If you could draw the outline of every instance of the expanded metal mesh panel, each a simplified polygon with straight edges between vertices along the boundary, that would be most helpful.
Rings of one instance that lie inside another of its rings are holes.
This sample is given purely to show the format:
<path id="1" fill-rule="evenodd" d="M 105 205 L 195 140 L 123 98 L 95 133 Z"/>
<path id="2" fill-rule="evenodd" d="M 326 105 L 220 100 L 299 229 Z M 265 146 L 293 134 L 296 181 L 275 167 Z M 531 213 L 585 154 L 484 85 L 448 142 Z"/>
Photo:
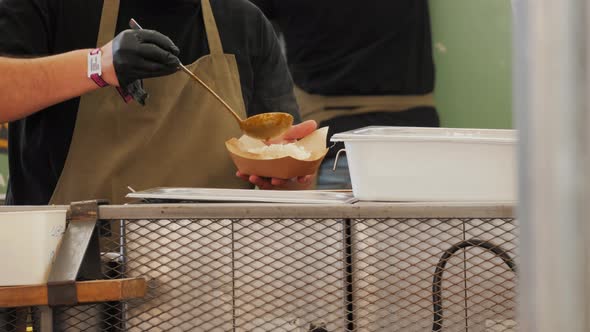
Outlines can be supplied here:
<path id="1" fill-rule="evenodd" d="M 360 220 L 353 223 L 354 291 L 355 319 L 358 331 L 430 331 L 433 322 L 432 286 L 434 269 L 439 260 L 443 249 L 461 241 L 463 237 L 463 224 L 459 221 L 417 220 L 400 221 L 396 220 Z M 444 331 L 459 331 L 465 328 L 464 317 L 464 279 L 460 256 L 455 258 L 448 266 L 443 293 L 446 299 L 447 317 Z"/>
<path id="2" fill-rule="evenodd" d="M 59 307 L 53 309 L 54 316 L 53 321 L 53 327 L 54 331 L 66 331 L 70 332 L 79 331 L 122 331 L 121 323 L 123 322 L 121 315 L 123 309 L 118 305 L 103 303 L 99 304 L 83 305 L 72 307 Z"/>
<path id="3" fill-rule="evenodd" d="M 124 315 L 126 311 L 127 306 L 126 302 L 107 302 L 95 304 L 83 305 L 68 307 L 59 307 L 53 308 L 53 332 L 100 331 L 111 332 L 122 331 L 126 331 L 125 327 L 126 320 Z M 117 221 L 112 221 L 107 223 L 100 223 L 101 247 L 102 272 L 105 279 L 117 279 L 126 277 L 124 271 L 123 248 L 124 248 L 121 230 L 121 222 Z M 34 315 L 38 324 L 40 318 L 38 315 Z"/>
<path id="4" fill-rule="evenodd" d="M 516 275 L 501 257 L 491 251 L 476 247 L 466 250 L 466 281 L 468 293 L 466 305 L 469 331 L 478 332 L 494 332 L 498 331 L 505 332 L 517 331 L 516 317 L 517 299 L 516 285 Z M 517 226 L 514 221 L 496 220 L 471 220 L 465 222 L 466 232 L 466 239 L 480 239 L 490 243 L 497 250 L 505 251 L 506 255 L 518 266 L 519 260 L 517 253 Z"/>
<path id="5" fill-rule="evenodd" d="M 16 318 L 12 310 L 8 309 L 0 309 L 0 331 L 10 331 L 14 329 L 16 324 Z"/>
<path id="6" fill-rule="evenodd" d="M 515 315 L 516 301 L 516 276 L 509 265 L 516 262 L 516 228 L 512 220 L 408 220 L 357 220 L 353 222 L 354 296 L 354 316 L 357 331 L 470 331 L 477 332 L 516 331 Z"/>
<path id="7" fill-rule="evenodd" d="M 344 304 L 344 283 L 343 230 L 342 221 L 330 220 L 264 220 L 258 221 L 244 220 L 237 221 L 234 228 L 235 296 L 236 331 L 309 331 L 310 325 L 323 326 L 330 331 L 343 331 L 346 327 Z"/>
<path id="8" fill-rule="evenodd" d="M 57 331 L 295 331 L 299 332 L 350 331 L 461 331 L 502 332 L 515 331 L 516 276 L 513 270 L 518 263 L 516 252 L 517 228 L 513 220 L 401 219 L 369 220 L 295 220 L 291 219 L 269 220 L 217 220 L 194 219 L 190 220 L 151 220 L 113 221 L 110 226 L 111 236 L 102 238 L 103 270 L 107 278 L 144 277 L 148 280 L 148 294 L 144 299 L 59 309 L 55 313 Z"/>
<path id="9" fill-rule="evenodd" d="M 0 331 L 2 332 L 6 331 L 7 332 L 25 332 L 27 329 L 27 327 L 31 328 L 33 324 L 32 319 L 32 313 L 31 308 L 20 308 L 16 309 L 0 309 Z"/>
<path id="10" fill-rule="evenodd" d="M 129 304 L 127 324 L 129 331 L 170 331 L 174 330 L 193 331 L 230 331 L 233 325 L 232 234 L 232 222 L 228 220 L 172 220 L 158 220 L 154 221 L 134 221 L 126 223 L 126 262 L 127 276 L 132 277 L 145 276 L 148 280 L 149 288 L 147 296 L 142 300 Z"/>

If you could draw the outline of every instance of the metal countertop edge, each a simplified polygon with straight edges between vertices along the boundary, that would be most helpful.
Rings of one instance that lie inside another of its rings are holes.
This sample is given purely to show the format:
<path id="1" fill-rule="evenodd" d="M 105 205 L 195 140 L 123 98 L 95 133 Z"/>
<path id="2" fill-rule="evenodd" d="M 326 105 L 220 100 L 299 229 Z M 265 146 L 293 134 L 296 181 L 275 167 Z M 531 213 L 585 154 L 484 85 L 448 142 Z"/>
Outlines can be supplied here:
<path id="1" fill-rule="evenodd" d="M 444 203 L 446 202 L 398 203 L 358 202 L 354 204 L 331 204 L 327 205 L 313 204 L 238 203 L 167 204 L 104 205 L 99 208 L 99 218 L 104 219 L 126 219 L 130 220 L 139 219 L 406 219 L 510 219 L 515 218 L 516 210 L 516 204 L 512 202 L 491 203 L 463 202 Z"/>

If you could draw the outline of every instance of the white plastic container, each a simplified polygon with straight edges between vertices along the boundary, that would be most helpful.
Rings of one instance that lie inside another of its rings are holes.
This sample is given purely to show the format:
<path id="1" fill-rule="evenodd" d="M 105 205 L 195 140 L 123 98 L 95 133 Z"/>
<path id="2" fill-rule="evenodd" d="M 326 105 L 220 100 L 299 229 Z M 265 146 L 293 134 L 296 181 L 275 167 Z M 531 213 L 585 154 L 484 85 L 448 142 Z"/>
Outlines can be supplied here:
<path id="1" fill-rule="evenodd" d="M 0 212 L 0 260 L 1 264 L 0 271 L 0 286 L 10 286 L 46 284 L 50 269 L 66 227 L 66 210 L 37 210 L 35 211 L 18 211 Z"/>
<path id="2" fill-rule="evenodd" d="M 378 127 L 372 126 L 334 135 L 330 141 L 337 142 L 344 142 L 349 166 L 354 196 L 361 200 L 376 201 L 516 201 L 516 150 L 517 134 L 515 130 L 471 129 L 397 127 Z"/>

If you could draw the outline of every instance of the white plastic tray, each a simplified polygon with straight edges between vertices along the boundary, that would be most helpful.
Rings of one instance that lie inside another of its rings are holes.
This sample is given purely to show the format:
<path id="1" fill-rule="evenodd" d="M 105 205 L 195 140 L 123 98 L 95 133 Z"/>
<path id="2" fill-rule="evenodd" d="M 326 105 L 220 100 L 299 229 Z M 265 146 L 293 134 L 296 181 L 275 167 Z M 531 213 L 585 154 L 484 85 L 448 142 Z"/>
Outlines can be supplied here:
<path id="1" fill-rule="evenodd" d="M 354 196 L 361 200 L 370 201 L 516 201 L 516 152 L 517 132 L 513 130 L 436 128 L 392 127 L 380 127 L 372 126 L 334 135 L 331 139 L 334 142 L 344 142 L 350 171 Z"/>
<path id="2" fill-rule="evenodd" d="M 0 211 L 0 261 L 2 265 L 0 276 L 0 287 L 5 286 L 34 285 L 47 283 L 51 265 L 54 260 L 66 226 L 66 210 L 52 210 L 14 211 Z"/>

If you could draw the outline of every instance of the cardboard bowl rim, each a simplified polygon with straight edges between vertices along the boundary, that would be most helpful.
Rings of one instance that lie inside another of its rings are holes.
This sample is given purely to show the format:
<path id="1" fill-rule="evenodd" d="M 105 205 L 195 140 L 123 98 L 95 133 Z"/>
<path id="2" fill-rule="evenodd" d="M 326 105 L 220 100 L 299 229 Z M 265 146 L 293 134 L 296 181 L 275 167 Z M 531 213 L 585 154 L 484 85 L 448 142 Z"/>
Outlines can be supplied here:
<path id="1" fill-rule="evenodd" d="M 234 152 L 234 147 L 231 143 L 239 141 L 234 136 L 234 138 L 227 140 L 225 143 L 227 150 L 231 153 L 245 159 L 259 161 L 272 161 L 287 160 L 291 160 L 299 162 L 315 162 L 325 157 L 330 148 L 325 148 L 322 154 L 320 154 L 317 158 L 311 159 L 305 159 L 305 160 L 293 158 L 294 157 L 288 156 L 277 158 L 266 159 L 260 158 L 253 158 L 247 155 L 258 155 L 253 153 L 245 151 L 240 150 L 239 148 L 235 147 L 240 153 Z"/>

